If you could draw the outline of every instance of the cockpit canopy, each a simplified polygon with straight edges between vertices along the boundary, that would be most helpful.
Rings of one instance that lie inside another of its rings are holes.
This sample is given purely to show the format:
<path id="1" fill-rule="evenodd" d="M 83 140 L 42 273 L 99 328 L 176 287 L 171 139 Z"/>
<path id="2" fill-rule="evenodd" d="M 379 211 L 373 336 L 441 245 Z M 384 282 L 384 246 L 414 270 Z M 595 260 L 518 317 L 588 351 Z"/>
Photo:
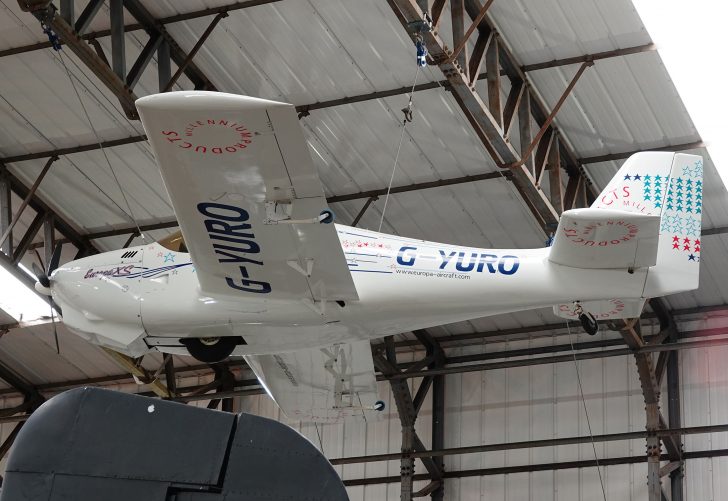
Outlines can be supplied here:
<path id="1" fill-rule="evenodd" d="M 181 231 L 177 231 L 162 239 L 157 242 L 160 245 L 171 251 L 185 253 L 189 253 L 186 244 L 185 246 L 184 238 Z"/>

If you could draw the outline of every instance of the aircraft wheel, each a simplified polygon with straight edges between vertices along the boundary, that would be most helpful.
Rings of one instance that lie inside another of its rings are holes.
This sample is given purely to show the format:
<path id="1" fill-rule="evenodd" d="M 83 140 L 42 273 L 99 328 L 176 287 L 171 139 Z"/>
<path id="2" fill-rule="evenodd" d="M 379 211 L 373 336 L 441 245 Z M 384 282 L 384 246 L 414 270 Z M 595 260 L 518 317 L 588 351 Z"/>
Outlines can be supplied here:
<path id="1" fill-rule="evenodd" d="M 579 315 L 579 319 L 584 329 L 589 335 L 593 335 L 597 334 L 599 328 L 598 323 L 595 317 L 590 313 L 583 313 Z"/>
<path id="2" fill-rule="evenodd" d="M 216 338 L 188 338 L 179 340 L 184 344 L 191 356 L 202 362 L 209 363 L 219 362 L 229 357 L 241 340 L 237 337 L 218 337 Z"/>

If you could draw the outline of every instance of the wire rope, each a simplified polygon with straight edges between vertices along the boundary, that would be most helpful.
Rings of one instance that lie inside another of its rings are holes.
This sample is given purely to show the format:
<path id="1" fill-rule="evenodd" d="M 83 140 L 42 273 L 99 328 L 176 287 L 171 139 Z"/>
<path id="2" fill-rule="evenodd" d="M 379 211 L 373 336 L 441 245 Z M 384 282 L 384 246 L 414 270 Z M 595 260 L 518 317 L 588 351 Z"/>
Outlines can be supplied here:
<path id="1" fill-rule="evenodd" d="M 397 169 L 398 161 L 406 129 L 407 123 L 412 121 L 413 96 L 420 71 L 420 65 L 418 65 L 413 84 L 409 96 L 408 105 L 402 110 L 405 114 L 399 140 L 391 175 L 389 182 L 381 215 L 379 224 L 378 231 L 381 232 L 382 227 L 395 174 Z"/>
<path id="2" fill-rule="evenodd" d="M 67 74 L 72 87 L 96 140 L 109 168 L 113 178 L 118 187 L 128 211 L 129 216 L 137 230 L 138 235 L 144 240 L 145 238 L 136 219 L 123 187 L 120 182 L 101 140 L 99 135 L 94 126 L 87 109 L 82 99 L 62 53 L 58 51 L 60 59 Z"/>
<path id="3" fill-rule="evenodd" d="M 580 396 L 586 419 L 595 461 L 604 501 L 607 500 L 606 493 L 600 466 L 591 425 L 586 403 L 579 369 L 571 333 L 569 321 L 566 322 L 566 323 L 570 346 L 571 346 L 571 352 L 575 368 L 577 379 Z"/>

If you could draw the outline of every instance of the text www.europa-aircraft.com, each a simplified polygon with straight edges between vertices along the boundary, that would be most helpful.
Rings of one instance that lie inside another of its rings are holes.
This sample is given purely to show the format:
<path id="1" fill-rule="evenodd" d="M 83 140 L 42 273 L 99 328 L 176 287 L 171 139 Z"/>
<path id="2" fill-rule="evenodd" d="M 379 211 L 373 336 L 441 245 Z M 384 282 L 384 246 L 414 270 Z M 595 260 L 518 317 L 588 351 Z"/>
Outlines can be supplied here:
<path id="1" fill-rule="evenodd" d="M 395 269 L 396 273 L 400 274 L 404 274 L 429 277 L 446 278 L 465 280 L 469 280 L 471 277 L 465 274 L 460 274 L 452 272 L 441 272 L 423 271 L 400 269 Z"/>

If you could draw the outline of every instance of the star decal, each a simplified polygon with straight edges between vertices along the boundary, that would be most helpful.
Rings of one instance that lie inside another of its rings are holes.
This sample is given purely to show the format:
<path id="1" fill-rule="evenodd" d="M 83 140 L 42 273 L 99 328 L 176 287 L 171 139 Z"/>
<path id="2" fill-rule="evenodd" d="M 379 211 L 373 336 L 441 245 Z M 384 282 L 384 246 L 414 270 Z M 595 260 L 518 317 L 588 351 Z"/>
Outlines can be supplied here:
<path id="1" fill-rule="evenodd" d="M 628 174 L 627 173 L 624 177 L 624 180 L 630 180 L 632 179 L 630 175 Z"/>
<path id="2" fill-rule="evenodd" d="M 164 262 L 174 262 L 175 257 L 173 253 L 172 252 L 168 252 L 165 256 L 164 254 Z"/>
<path id="3" fill-rule="evenodd" d="M 694 254 L 690 254 L 688 257 L 688 260 L 692 261 L 696 261 L 696 256 Z"/>
<path id="4" fill-rule="evenodd" d="M 701 228 L 701 224 L 700 220 L 690 217 L 686 217 L 684 223 L 685 228 L 684 229 L 684 233 L 689 236 L 698 237 L 700 236 Z"/>
<path id="5" fill-rule="evenodd" d="M 633 177 L 634 180 L 641 180 L 641 176 L 639 174 L 635 174 Z"/>

